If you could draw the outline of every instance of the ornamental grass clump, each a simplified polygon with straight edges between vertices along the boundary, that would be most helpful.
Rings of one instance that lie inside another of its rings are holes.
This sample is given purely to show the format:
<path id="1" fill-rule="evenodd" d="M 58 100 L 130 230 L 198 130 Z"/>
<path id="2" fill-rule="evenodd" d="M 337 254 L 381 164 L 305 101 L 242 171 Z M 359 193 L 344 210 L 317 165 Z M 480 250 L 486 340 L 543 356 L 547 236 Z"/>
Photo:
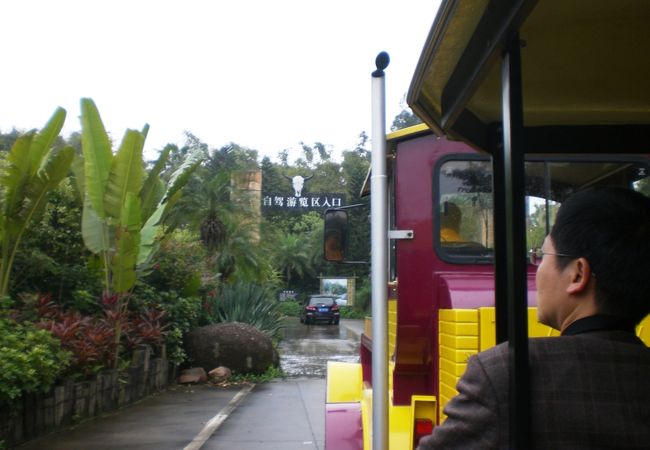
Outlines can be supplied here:
<path id="1" fill-rule="evenodd" d="M 206 323 L 240 322 L 254 326 L 271 337 L 277 337 L 282 326 L 283 315 L 278 307 L 278 303 L 271 291 L 259 285 L 243 282 L 239 282 L 225 286 L 213 296 L 208 296 L 205 306 Z"/>

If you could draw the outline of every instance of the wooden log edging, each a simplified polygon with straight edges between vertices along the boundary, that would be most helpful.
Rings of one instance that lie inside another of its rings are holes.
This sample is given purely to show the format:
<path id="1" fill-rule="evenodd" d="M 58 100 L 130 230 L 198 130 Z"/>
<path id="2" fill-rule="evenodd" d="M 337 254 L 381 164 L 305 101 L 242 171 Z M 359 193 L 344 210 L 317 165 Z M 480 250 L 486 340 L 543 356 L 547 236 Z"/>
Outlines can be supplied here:
<path id="1" fill-rule="evenodd" d="M 75 382 L 73 379 L 67 379 L 54 386 L 47 393 L 24 393 L 13 411 L 0 410 L 0 441 L 4 441 L 5 446 L 11 447 L 22 443 L 41 435 L 64 428 L 72 424 L 116 410 L 162 389 L 175 380 L 176 367 L 170 364 L 167 358 L 165 346 L 158 348 L 155 354 L 149 346 L 140 346 L 134 350 L 131 363 L 128 369 L 120 374 L 117 370 L 106 370 L 98 373 L 94 379 Z"/>

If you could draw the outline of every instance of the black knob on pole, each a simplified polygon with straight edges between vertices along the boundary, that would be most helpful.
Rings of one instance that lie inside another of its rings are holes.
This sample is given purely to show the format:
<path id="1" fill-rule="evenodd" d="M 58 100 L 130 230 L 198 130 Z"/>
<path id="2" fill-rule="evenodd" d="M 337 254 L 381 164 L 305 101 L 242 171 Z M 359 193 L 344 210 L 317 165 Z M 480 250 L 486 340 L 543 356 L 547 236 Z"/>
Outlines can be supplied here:
<path id="1" fill-rule="evenodd" d="M 375 62 L 377 69 L 372 74 L 373 77 L 384 77 L 384 70 L 389 64 L 390 58 L 387 52 L 383 51 L 378 54 Z"/>

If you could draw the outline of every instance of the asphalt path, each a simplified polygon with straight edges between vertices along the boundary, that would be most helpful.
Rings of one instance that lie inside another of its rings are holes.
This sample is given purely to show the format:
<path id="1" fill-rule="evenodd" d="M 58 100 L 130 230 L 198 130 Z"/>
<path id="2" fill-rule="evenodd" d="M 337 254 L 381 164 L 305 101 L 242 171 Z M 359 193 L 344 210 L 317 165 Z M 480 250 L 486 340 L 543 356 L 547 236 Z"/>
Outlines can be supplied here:
<path id="1" fill-rule="evenodd" d="M 362 321 L 342 320 L 340 325 L 301 325 L 297 320 L 289 323 L 279 349 L 283 370 L 288 374 L 287 378 L 267 383 L 223 388 L 206 384 L 186 386 L 175 385 L 125 408 L 36 439 L 16 448 L 22 450 L 116 450 L 121 449 L 154 450 L 246 450 L 263 448 L 273 450 L 324 449 L 325 367 L 327 360 L 358 361 L 358 341 L 363 325 Z"/>
<path id="2" fill-rule="evenodd" d="M 287 321 L 283 339 L 279 344 L 280 362 L 283 371 L 287 377 L 293 378 L 297 377 L 322 378 L 326 377 L 326 366 L 328 361 L 357 362 L 359 357 L 359 337 L 363 321 L 342 320 L 340 325 L 316 324 L 305 325 L 299 323 L 298 319 L 292 318 Z"/>

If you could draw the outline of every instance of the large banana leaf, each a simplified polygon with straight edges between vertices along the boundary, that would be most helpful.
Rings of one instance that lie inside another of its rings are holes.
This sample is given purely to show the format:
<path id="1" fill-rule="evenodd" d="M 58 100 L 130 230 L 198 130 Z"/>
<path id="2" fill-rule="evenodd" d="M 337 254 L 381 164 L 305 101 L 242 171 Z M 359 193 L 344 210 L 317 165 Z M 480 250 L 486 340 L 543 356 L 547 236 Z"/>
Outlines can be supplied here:
<path id="1" fill-rule="evenodd" d="M 8 156 L 6 167 L 0 179 L 3 195 L 2 213 L 3 231 L 7 231 L 12 234 L 22 234 L 23 229 L 29 221 L 44 203 L 43 199 L 45 194 L 54 187 L 67 175 L 73 155 L 70 148 L 55 153 L 51 152 L 46 153 L 61 129 L 65 118 L 65 110 L 58 108 L 40 133 L 32 132 L 17 139 Z"/>
<path id="2" fill-rule="evenodd" d="M 112 285 L 114 292 L 121 293 L 125 293 L 134 285 L 136 278 L 136 263 L 140 239 L 140 227 L 141 222 L 139 200 L 138 196 L 131 192 L 127 192 L 121 213 L 121 222 L 117 227 L 115 234 L 115 253 L 111 261 Z"/>
<path id="3" fill-rule="evenodd" d="M 77 199 L 83 200 L 85 191 L 85 183 L 84 162 L 83 155 L 76 153 L 70 168 L 72 169 L 74 185 L 76 188 Z"/>
<path id="4" fill-rule="evenodd" d="M 14 219 L 23 227 L 33 220 L 38 220 L 41 216 L 46 204 L 47 194 L 53 189 L 68 175 L 71 163 L 74 157 L 74 150 L 71 146 L 67 146 L 59 151 L 49 150 L 42 159 L 42 161 L 35 175 L 27 186 L 26 194 L 21 207 Z"/>
<path id="5" fill-rule="evenodd" d="M 144 139 L 145 140 L 146 140 L 148 133 L 148 132 L 150 128 L 149 124 L 145 124 L 142 129 L 141 133 Z"/>
<path id="6" fill-rule="evenodd" d="M 144 225 L 141 231 L 141 239 L 139 252 L 137 262 L 138 267 L 146 264 L 155 247 L 156 240 L 161 230 L 161 226 L 159 225 L 165 207 L 161 206 L 152 214 Z"/>
<path id="7" fill-rule="evenodd" d="M 203 160 L 203 154 L 198 150 L 191 153 L 183 163 L 172 175 L 169 182 L 167 191 L 161 202 L 164 203 L 168 198 L 172 196 L 186 184 L 193 171 L 200 165 Z"/>
<path id="8" fill-rule="evenodd" d="M 160 178 L 160 175 L 164 169 L 168 159 L 171 149 L 168 145 L 162 151 L 158 159 L 146 178 L 140 193 L 142 216 L 144 219 L 148 219 L 156 208 L 158 203 L 164 194 L 165 185 Z"/>
<path id="9" fill-rule="evenodd" d="M 108 181 L 112 158 L 111 144 L 98 111 L 92 99 L 83 98 L 81 103 L 82 145 L 84 160 L 85 184 L 86 194 L 97 216 L 102 219 L 106 217 L 104 205 L 104 195 Z"/>
<path id="10" fill-rule="evenodd" d="M 82 217 L 82 236 L 85 246 L 93 253 L 97 254 L 108 251 L 111 245 L 110 232 L 107 220 L 99 216 L 90 203 L 88 196 L 85 196 Z"/>
<path id="11" fill-rule="evenodd" d="M 75 152 L 70 146 L 59 151 L 49 150 L 61 129 L 65 118 L 65 110 L 58 108 L 43 129 L 38 133 L 33 132 L 18 138 L 10 152 L 0 180 L 2 206 L 0 210 L 0 230 L 2 261 L 0 265 L 0 295 L 6 295 L 9 284 L 9 277 L 17 249 L 27 227 L 41 216 L 47 200 L 47 194 L 67 175 Z"/>
<path id="12" fill-rule="evenodd" d="M 64 124 L 66 117 L 66 112 L 62 107 L 57 108 L 52 116 L 43 128 L 37 133 L 32 142 L 30 150 L 30 175 L 34 175 L 37 169 L 38 169 L 45 154 L 51 148 L 59 134 Z"/>
<path id="13" fill-rule="evenodd" d="M 0 183 L 3 193 L 2 217 L 7 226 L 20 208 L 29 177 L 29 152 L 34 135 L 33 132 L 19 137 L 14 144 L 8 156 L 6 165 L 0 178 Z"/>
<path id="14" fill-rule="evenodd" d="M 142 151 L 144 144 L 144 137 L 140 132 L 133 130 L 127 130 L 125 134 L 119 149 L 112 161 L 111 167 L 104 197 L 104 201 L 105 211 L 108 216 L 119 219 L 122 209 L 126 203 L 126 199 L 128 194 L 138 195 L 142 184 L 143 170 Z"/>
<path id="15" fill-rule="evenodd" d="M 162 230 L 161 224 L 165 216 L 173 205 L 180 197 L 181 194 L 180 189 L 186 184 L 194 170 L 199 166 L 203 159 L 201 152 L 193 152 L 186 160 L 172 175 L 167 190 L 160 200 L 154 212 L 147 219 L 141 231 L 141 237 L 140 248 L 137 262 L 139 271 L 145 272 L 150 261 L 157 248 L 157 238 L 161 234 Z"/>

